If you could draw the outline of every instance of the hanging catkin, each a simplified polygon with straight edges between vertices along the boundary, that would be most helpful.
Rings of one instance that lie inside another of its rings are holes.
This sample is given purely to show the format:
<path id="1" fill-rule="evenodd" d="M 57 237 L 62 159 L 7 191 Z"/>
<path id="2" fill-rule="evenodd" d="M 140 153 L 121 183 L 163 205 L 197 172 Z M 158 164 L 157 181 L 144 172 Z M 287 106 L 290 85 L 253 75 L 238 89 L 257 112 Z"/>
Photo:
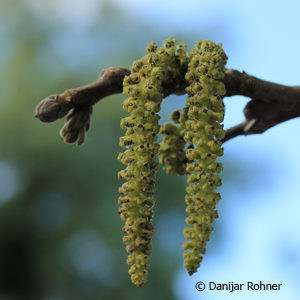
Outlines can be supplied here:
<path id="1" fill-rule="evenodd" d="M 149 44 L 146 50 L 148 54 L 134 63 L 129 76 L 125 77 L 123 93 L 130 97 L 123 102 L 123 109 L 131 114 L 121 121 L 121 128 L 126 129 L 126 135 L 120 139 L 120 145 L 128 150 L 119 155 L 118 159 L 128 167 L 118 173 L 119 178 L 127 180 L 118 191 L 123 195 L 119 199 L 119 213 L 122 219 L 126 220 L 123 230 L 126 234 L 122 240 L 127 244 L 126 250 L 129 254 L 127 262 L 131 267 L 129 271 L 133 283 L 139 286 L 143 285 L 146 279 L 151 247 L 151 239 L 154 232 L 152 222 L 154 201 L 153 197 L 159 145 L 155 143 L 160 127 L 158 123 L 160 107 L 163 97 L 164 86 L 174 86 L 182 73 L 182 68 L 187 59 L 185 45 L 178 45 L 174 39 L 167 39 L 161 49 L 154 43 Z"/>
<path id="2" fill-rule="evenodd" d="M 222 49 L 221 44 L 217 45 L 210 41 L 198 41 L 189 56 L 190 60 L 186 77 L 188 84 L 186 91 L 189 96 L 186 102 L 187 119 L 184 123 L 185 129 L 184 139 L 188 143 L 195 145 L 195 149 L 186 149 L 186 157 L 193 162 L 187 164 L 186 171 L 188 175 L 188 180 L 187 195 L 185 199 L 187 206 L 186 211 L 188 215 L 186 219 L 186 223 L 190 228 L 184 228 L 184 236 L 189 240 L 184 243 L 183 248 L 190 251 L 184 253 L 185 262 L 184 264 L 190 275 L 194 273 L 199 266 L 212 230 L 213 230 L 212 224 L 218 216 L 216 206 L 220 198 L 220 194 L 215 192 L 216 188 L 221 185 L 221 180 L 218 174 L 222 169 L 221 163 L 216 162 L 217 157 L 223 155 L 223 150 L 221 140 L 224 136 L 223 125 L 219 124 L 223 121 L 224 115 L 224 107 L 222 99 L 225 94 L 225 88 L 222 80 L 224 76 L 225 68 L 227 57 Z"/>

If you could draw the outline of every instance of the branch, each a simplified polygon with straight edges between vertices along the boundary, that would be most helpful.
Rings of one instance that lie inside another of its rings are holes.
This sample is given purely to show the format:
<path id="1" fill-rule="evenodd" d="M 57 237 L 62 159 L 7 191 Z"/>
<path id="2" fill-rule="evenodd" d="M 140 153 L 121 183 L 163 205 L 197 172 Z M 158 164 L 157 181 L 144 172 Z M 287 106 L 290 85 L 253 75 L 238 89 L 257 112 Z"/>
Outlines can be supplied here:
<path id="1" fill-rule="evenodd" d="M 131 73 L 128 69 L 120 68 L 108 68 L 99 75 L 98 80 L 90 84 L 78 88 L 70 89 L 61 94 L 52 95 L 42 100 L 37 106 L 35 112 L 35 116 L 43 122 L 52 122 L 65 116 L 71 109 L 83 106 L 91 106 L 95 104 L 103 98 L 118 93 L 122 93 L 123 87 L 123 78 Z"/>
<path id="2" fill-rule="evenodd" d="M 120 68 L 108 68 L 99 75 L 98 80 L 90 84 L 78 88 L 70 89 L 61 94 L 52 95 L 42 100 L 37 106 L 35 110 L 35 117 L 44 122 L 52 122 L 67 115 L 70 110 L 73 109 L 72 113 L 67 116 L 67 121 L 62 129 L 61 128 L 60 134 L 66 143 L 73 143 L 77 142 L 77 145 L 81 145 L 85 139 L 85 134 L 90 126 L 90 120 L 92 113 L 92 106 L 105 97 L 118 93 L 122 93 L 123 87 L 123 78 L 131 73 L 128 69 Z"/>
<path id="3" fill-rule="evenodd" d="M 293 86 L 295 87 L 281 85 L 259 79 L 244 72 L 242 73 L 235 70 L 227 70 L 226 75 L 224 79 L 224 83 L 226 87 L 226 96 L 241 95 L 253 98 L 247 104 L 244 109 L 245 121 L 240 124 L 226 130 L 226 134 L 222 142 L 224 142 L 239 135 L 245 135 L 262 133 L 275 125 L 300 116 L 300 86 Z"/>
<path id="4" fill-rule="evenodd" d="M 241 95 L 252 98 L 248 103 L 244 109 L 245 121 L 240 124 L 226 130 L 226 134 L 223 140 L 223 142 L 240 135 L 256 134 L 265 132 L 269 128 L 293 118 L 300 116 L 300 86 L 291 87 L 277 84 L 259 79 L 244 72 L 228 69 L 223 80 L 226 88 L 226 96 Z M 68 116 L 67 123 L 61 131 L 62 136 L 66 142 L 76 142 L 80 145 L 84 139 L 84 133 L 89 127 L 89 120 L 92 110 L 92 106 L 105 97 L 118 93 L 122 93 L 123 87 L 122 83 L 125 76 L 130 74 L 130 70 L 122 68 L 106 68 L 100 75 L 97 81 L 85 86 L 68 90 L 61 94 L 52 95 L 42 100 L 36 107 L 35 116 L 43 122 L 52 122 L 67 115 L 72 108 L 73 112 Z M 173 94 L 181 95 L 185 93 L 186 83 L 182 74 L 180 87 L 176 89 L 171 86 L 164 87 L 164 97 Z"/>

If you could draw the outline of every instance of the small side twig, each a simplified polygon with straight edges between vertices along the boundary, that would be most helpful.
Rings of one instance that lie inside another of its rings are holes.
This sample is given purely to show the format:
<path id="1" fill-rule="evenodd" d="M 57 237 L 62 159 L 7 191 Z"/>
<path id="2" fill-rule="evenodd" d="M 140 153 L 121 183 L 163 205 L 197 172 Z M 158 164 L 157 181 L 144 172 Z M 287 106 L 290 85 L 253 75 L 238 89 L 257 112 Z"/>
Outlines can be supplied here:
<path id="1" fill-rule="evenodd" d="M 246 125 L 246 121 L 243 122 L 226 130 L 225 132 L 225 136 L 222 140 L 223 143 L 233 138 L 244 134 L 244 128 Z"/>

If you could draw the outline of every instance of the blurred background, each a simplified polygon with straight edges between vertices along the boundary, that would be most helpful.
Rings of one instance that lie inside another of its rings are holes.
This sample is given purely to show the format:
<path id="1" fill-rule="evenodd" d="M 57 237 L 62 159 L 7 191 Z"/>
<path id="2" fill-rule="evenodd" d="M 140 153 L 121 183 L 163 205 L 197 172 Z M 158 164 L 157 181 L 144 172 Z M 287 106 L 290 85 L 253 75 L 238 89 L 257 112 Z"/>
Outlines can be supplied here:
<path id="1" fill-rule="evenodd" d="M 96 105 L 86 143 L 80 147 L 64 144 L 58 133 L 65 120 L 48 124 L 42 123 L 33 117 L 36 104 L 46 96 L 94 81 L 104 68 L 115 66 L 130 68 L 133 61 L 144 55 L 146 45 L 152 41 L 160 42 L 171 36 L 187 43 L 190 49 L 198 39 L 209 39 L 222 44 L 229 58 L 227 67 L 246 72 L 263 79 L 289 85 L 299 85 L 300 20 L 298 15 L 300 2 L 295 0 L 277 1 L 197 0 L 173 1 L 103 0 L 0 0 L 0 300 L 30 300 L 167 299 L 185 300 L 204 299 L 299 299 L 300 268 L 299 179 L 300 162 L 299 119 L 295 119 L 273 128 L 262 135 L 235 138 L 225 144 L 222 196 L 218 206 L 219 214 L 204 260 L 198 272 L 189 278 L 183 266 L 182 249 L 185 212 L 185 178 L 167 175 L 160 169 L 157 180 L 155 215 L 155 231 L 150 271 L 147 283 L 141 289 L 133 285 L 127 273 L 126 254 L 122 240 L 123 221 L 119 218 L 117 200 L 119 183 L 116 173 L 124 167 L 116 160 L 121 150 L 117 142 L 123 133 L 119 127 L 120 119 L 125 115 L 120 106 L 125 97 L 120 95 L 107 98 Z M 281 291 L 245 291 L 231 293 L 227 291 L 196 291 L 195 284 L 200 280 L 206 283 L 213 281 L 219 283 L 245 283 L 249 282 L 282 283 Z M 249 99 L 236 96 L 225 99 L 226 111 L 225 128 L 234 125 L 243 120 L 242 110 Z M 163 103 L 160 121 L 165 122 L 173 109 L 184 107 L 185 97 L 169 96 Z"/>

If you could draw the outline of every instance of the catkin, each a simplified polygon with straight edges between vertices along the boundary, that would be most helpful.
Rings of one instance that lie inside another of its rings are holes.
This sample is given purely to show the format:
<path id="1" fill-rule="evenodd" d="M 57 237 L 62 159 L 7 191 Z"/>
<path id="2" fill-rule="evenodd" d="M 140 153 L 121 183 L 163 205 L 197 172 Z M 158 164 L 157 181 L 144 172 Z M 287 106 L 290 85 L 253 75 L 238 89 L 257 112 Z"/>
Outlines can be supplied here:
<path id="1" fill-rule="evenodd" d="M 176 126 L 170 123 L 166 123 L 160 127 L 160 133 L 164 135 L 163 139 L 160 145 L 159 151 L 160 157 L 160 164 L 165 165 L 165 170 L 167 174 L 172 174 L 176 173 L 180 175 L 184 175 L 186 171 L 185 168 L 186 161 L 186 157 L 184 149 L 186 143 L 183 138 L 183 130 L 180 126 Z"/>
<path id="2" fill-rule="evenodd" d="M 127 181 L 118 189 L 122 195 L 119 199 L 119 213 L 122 219 L 126 221 L 123 230 L 126 234 L 122 241 L 127 244 L 126 249 L 129 254 L 127 262 L 131 266 L 129 272 L 133 283 L 139 286 L 145 284 L 148 271 L 151 246 L 151 239 L 154 231 L 152 223 L 153 216 L 155 175 L 157 168 L 157 157 L 160 145 L 155 144 L 160 127 L 158 123 L 160 107 L 163 97 L 164 87 L 180 85 L 182 69 L 187 61 L 185 45 L 178 45 L 176 40 L 168 38 L 160 49 L 155 43 L 149 44 L 146 49 L 147 55 L 133 64 L 130 75 L 125 77 L 123 84 L 123 94 L 130 97 L 123 102 L 123 109 L 131 114 L 121 120 L 121 128 L 126 129 L 126 135 L 120 138 L 120 145 L 127 149 L 117 157 L 127 167 L 118 173 L 119 178 Z"/>
<path id="3" fill-rule="evenodd" d="M 215 191 L 217 187 L 221 185 L 221 180 L 218 174 L 222 169 L 222 164 L 216 161 L 217 157 L 223 155 L 223 150 L 221 140 L 224 136 L 223 125 L 219 124 L 223 121 L 224 115 L 224 105 L 222 99 L 225 94 L 225 87 L 221 80 L 223 79 L 227 57 L 222 49 L 221 44 L 217 45 L 210 41 L 198 41 L 195 46 L 189 54 L 190 60 L 188 66 L 188 71 L 185 78 L 188 84 L 186 91 L 188 94 L 185 111 L 186 117 L 182 124 L 185 128 L 184 138 L 185 142 L 190 144 L 195 145 L 195 149 L 186 149 L 186 156 L 191 162 L 186 164 L 186 172 L 188 174 L 188 182 L 187 193 L 185 200 L 187 207 L 186 211 L 188 215 L 186 219 L 186 224 L 190 227 L 184 229 L 184 235 L 187 240 L 183 245 L 184 250 L 189 250 L 184 253 L 185 262 L 184 265 L 191 276 L 200 265 L 210 234 L 213 229 L 212 224 L 218 216 L 216 206 L 220 198 L 220 194 Z"/>

